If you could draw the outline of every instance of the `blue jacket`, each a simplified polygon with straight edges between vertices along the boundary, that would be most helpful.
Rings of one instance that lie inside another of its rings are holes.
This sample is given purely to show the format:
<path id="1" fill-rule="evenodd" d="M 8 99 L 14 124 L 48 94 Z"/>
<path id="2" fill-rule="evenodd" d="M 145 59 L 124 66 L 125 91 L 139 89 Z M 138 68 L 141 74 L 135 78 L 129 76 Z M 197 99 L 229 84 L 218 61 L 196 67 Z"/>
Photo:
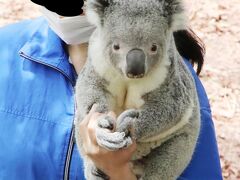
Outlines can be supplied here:
<path id="1" fill-rule="evenodd" d="M 69 174 L 70 179 L 83 179 L 83 166 L 72 137 L 73 137 L 72 130 L 75 110 L 74 107 L 74 86 L 76 79 L 76 74 L 71 64 L 69 65 L 68 56 L 64 49 L 64 44 L 48 26 L 46 22 L 42 17 L 37 19 L 24 21 L 0 29 L 0 180 L 26 180 L 41 179 L 58 180 L 63 179 L 64 174 Z M 192 68 L 190 64 L 186 62 L 192 72 L 195 79 L 201 106 L 201 131 L 195 152 L 192 161 L 185 171 L 178 179 L 201 180 L 220 180 L 222 179 L 218 153 L 214 129 L 208 100 L 202 85 Z"/>

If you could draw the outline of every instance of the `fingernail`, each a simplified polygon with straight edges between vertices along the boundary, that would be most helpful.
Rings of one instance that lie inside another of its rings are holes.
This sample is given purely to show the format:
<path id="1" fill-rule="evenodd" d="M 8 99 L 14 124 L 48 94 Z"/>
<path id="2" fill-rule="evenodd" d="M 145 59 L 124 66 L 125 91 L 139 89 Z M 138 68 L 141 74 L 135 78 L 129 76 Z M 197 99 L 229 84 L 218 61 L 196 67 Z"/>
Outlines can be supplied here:
<path id="1" fill-rule="evenodd" d="M 112 111 L 110 111 L 110 113 L 109 111 L 107 115 L 112 116 L 110 117 L 116 118 L 116 114 Z"/>
<path id="2" fill-rule="evenodd" d="M 93 104 L 92 108 L 91 108 L 90 112 L 95 112 L 98 106 L 97 104 Z"/>

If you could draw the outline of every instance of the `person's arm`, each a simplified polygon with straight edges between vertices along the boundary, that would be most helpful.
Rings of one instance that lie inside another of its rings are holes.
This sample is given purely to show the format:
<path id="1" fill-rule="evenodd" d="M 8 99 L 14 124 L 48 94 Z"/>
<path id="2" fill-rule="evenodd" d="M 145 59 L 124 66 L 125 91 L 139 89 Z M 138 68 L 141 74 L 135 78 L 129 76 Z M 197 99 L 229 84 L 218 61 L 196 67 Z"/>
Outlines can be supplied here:
<path id="1" fill-rule="evenodd" d="M 66 0 L 59 1 L 39 0 L 31 0 L 32 2 L 45 7 L 51 11 L 57 13 L 58 15 L 65 16 L 77 16 L 83 13 L 82 6 L 83 8 L 84 0 L 70 0 L 66 1 Z"/>
<path id="2" fill-rule="evenodd" d="M 79 133 L 82 138 L 83 144 L 84 154 L 88 156 L 100 170 L 104 172 L 110 179 L 111 180 L 134 180 L 138 179 L 136 177 L 131 170 L 130 161 L 131 158 L 136 149 L 136 143 L 134 143 L 129 147 L 126 149 L 124 149 L 116 151 L 109 151 L 103 148 L 98 145 L 96 139 L 95 132 L 97 125 L 97 121 L 96 121 L 99 117 L 103 115 L 103 114 L 95 112 L 95 107 L 94 105 L 92 109 L 90 112 L 84 119 L 81 123 L 80 125 L 80 129 Z M 116 116 L 112 112 L 107 115 Z"/>
<path id="3" fill-rule="evenodd" d="M 201 109 L 201 128 L 200 133 L 197 144 L 191 162 L 182 174 L 177 180 L 182 180 L 186 179 L 191 180 L 196 179 L 197 176 L 200 179 L 211 179 L 222 180 L 222 176 L 220 162 L 220 161 L 214 126 L 211 113 L 211 108 L 209 104 L 208 98 L 204 88 L 199 78 L 194 71 L 189 61 L 185 60 L 186 64 L 189 68 L 195 81 L 197 91 L 200 105 Z"/>

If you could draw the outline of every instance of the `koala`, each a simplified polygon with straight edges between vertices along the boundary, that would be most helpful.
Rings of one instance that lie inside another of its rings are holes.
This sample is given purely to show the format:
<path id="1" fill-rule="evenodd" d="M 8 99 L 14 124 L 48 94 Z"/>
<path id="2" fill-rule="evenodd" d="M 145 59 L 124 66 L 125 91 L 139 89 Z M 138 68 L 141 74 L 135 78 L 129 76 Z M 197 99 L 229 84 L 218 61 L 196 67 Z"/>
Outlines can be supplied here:
<path id="1" fill-rule="evenodd" d="M 97 143 L 102 147 L 114 151 L 130 146 L 133 140 L 137 142 L 137 149 L 131 160 L 133 171 L 138 179 L 147 180 L 172 180 L 180 176 L 191 160 L 196 144 L 200 127 L 200 110 L 194 81 L 182 58 L 177 51 L 173 35 L 176 30 L 186 29 L 186 23 L 183 6 L 181 0 L 88 0 L 86 10 L 90 22 L 97 26 L 90 39 L 87 62 L 79 74 L 76 85 L 76 98 L 77 106 L 75 122 L 76 140 L 79 151 L 84 158 L 85 174 L 86 178 L 92 180 L 108 179 L 106 175 L 101 177 L 102 173 L 88 157 L 84 156 L 81 137 L 78 132 L 80 123 L 95 103 L 99 105 L 97 111 L 106 113 L 113 110 L 117 115 L 116 120 L 106 115 L 99 119 L 96 134 Z M 115 132 L 111 131 L 115 125 Z"/>

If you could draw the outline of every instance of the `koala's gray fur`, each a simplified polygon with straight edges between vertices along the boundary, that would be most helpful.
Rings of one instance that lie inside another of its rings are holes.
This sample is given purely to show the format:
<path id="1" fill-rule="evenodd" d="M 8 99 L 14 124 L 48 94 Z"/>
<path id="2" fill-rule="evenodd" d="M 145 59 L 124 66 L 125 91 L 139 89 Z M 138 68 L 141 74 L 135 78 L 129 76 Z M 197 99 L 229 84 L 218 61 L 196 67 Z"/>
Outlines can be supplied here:
<path id="1" fill-rule="evenodd" d="M 89 20 L 98 27 L 90 39 L 88 59 L 77 80 L 76 91 L 77 108 L 75 124 L 77 145 L 84 159 L 86 179 L 104 179 L 95 175 L 96 166 L 82 153 L 81 139 L 78 132 L 79 125 L 94 103 L 99 104 L 98 111 L 104 112 L 113 111 L 119 115 L 116 124 L 116 132 L 113 133 L 109 131 L 115 122 L 112 118 L 106 116 L 98 120 L 99 126 L 96 131 L 96 138 L 99 145 L 113 151 L 129 146 L 134 138 L 137 143 L 137 150 L 132 159 L 133 170 L 138 177 L 144 180 L 167 180 L 176 179 L 183 171 L 191 160 L 199 132 L 200 118 L 198 99 L 194 83 L 190 73 L 176 49 L 173 35 L 174 31 L 185 28 L 184 11 L 180 0 L 88 0 L 87 13 Z M 135 57 L 142 66 L 135 62 Z M 140 69 L 140 73 L 136 72 Z"/>

